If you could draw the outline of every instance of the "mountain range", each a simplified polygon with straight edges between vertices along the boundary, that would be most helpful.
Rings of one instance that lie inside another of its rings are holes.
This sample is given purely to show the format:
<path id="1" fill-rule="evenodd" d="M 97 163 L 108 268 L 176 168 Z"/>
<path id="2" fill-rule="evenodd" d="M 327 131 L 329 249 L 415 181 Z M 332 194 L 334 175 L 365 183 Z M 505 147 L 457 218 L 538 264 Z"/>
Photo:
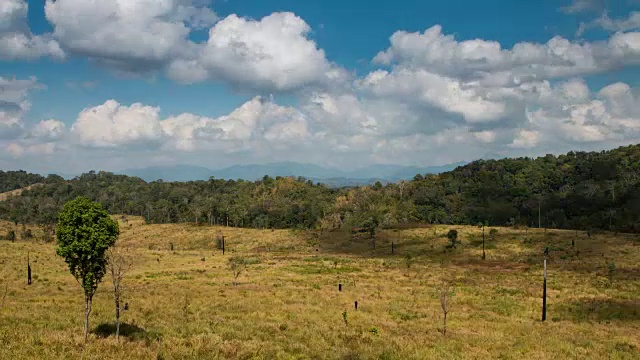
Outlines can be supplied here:
<path id="1" fill-rule="evenodd" d="M 207 180 L 212 176 L 219 179 L 242 179 L 252 181 L 260 179 L 267 175 L 272 177 L 281 176 L 300 176 L 313 181 L 324 183 L 330 186 L 350 186 L 372 184 L 379 180 L 382 184 L 412 179 L 416 174 L 432 174 L 446 172 L 466 164 L 466 162 L 461 162 L 439 166 L 432 166 L 424 167 L 381 164 L 371 165 L 363 168 L 346 171 L 330 168 L 318 165 L 293 162 L 277 162 L 266 164 L 236 165 L 220 169 L 214 170 L 199 166 L 185 165 L 147 167 L 122 170 L 115 173 L 139 177 L 146 181 L 153 181 L 162 179 L 164 181 L 184 181 Z"/>

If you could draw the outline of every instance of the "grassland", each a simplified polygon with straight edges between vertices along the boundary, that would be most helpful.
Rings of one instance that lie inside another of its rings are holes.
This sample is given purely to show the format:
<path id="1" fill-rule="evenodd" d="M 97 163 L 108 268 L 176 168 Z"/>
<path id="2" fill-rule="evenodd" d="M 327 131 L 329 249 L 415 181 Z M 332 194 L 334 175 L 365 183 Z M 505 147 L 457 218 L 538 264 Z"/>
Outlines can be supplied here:
<path id="1" fill-rule="evenodd" d="M 92 334 L 87 345 L 82 342 L 83 293 L 61 258 L 55 256 L 55 245 L 34 240 L 0 241 L 0 359 L 253 359 L 640 359 L 640 239 L 637 235 L 601 233 L 591 235 L 569 231 L 499 228 L 495 239 L 487 239 L 487 260 L 481 260 L 481 230 L 473 227 L 438 226 L 430 228 L 386 230 L 379 233 L 375 251 L 367 241 L 350 241 L 347 233 L 338 232 L 316 237 L 308 233 L 285 230 L 256 230 L 188 225 L 144 225 L 141 218 L 119 218 L 121 230 L 120 245 L 134 254 L 135 264 L 124 280 L 129 309 L 123 313 L 124 336 L 118 344 L 112 334 L 114 310 L 109 278 L 98 288 L 91 317 Z M 545 245 L 551 249 L 548 261 L 548 321 L 541 323 L 542 255 Z M 442 333 L 442 314 L 439 289 L 444 281 L 451 284 L 446 337 Z M 244 257 L 249 265 L 236 281 L 228 265 L 230 257 Z M 452 228 L 458 229 L 462 243 L 455 249 L 447 249 L 446 232 Z M 217 232 L 225 234 L 227 250 L 224 256 L 214 246 Z M 34 282 L 27 286 L 27 253 L 31 260 Z M 13 224 L 1 222 L 0 234 L 4 234 Z M 391 256 L 390 243 L 396 243 L 396 254 Z"/>

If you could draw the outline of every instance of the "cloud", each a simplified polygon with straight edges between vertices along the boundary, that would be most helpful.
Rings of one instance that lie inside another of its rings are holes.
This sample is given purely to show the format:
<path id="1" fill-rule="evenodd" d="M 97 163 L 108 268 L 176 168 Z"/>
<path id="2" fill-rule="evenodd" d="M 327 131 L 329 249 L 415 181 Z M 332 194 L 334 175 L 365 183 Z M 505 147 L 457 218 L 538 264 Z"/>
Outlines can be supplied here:
<path id="1" fill-rule="evenodd" d="M 368 90 L 381 97 L 388 96 L 396 97 L 399 101 L 403 99 L 414 99 L 418 102 L 435 107 L 448 112 L 462 115 L 469 122 L 489 121 L 501 118 L 506 113 L 506 105 L 498 101 L 492 101 L 472 87 L 465 87 L 461 81 L 436 74 L 431 73 L 423 69 L 410 69 L 400 68 L 390 73 L 381 69 L 369 74 L 360 84 L 363 89 Z"/>
<path id="2" fill-rule="evenodd" d="M 32 60 L 40 57 L 49 56 L 55 59 L 62 59 L 66 57 L 59 45 L 49 34 L 41 35 L 33 35 L 30 31 L 27 24 L 27 12 L 28 8 L 27 1 L 23 0 L 3 0 L 0 4 L 0 60 Z"/>
<path id="3" fill-rule="evenodd" d="M 629 14 L 627 18 L 621 19 L 613 19 L 609 17 L 607 13 L 603 13 L 600 17 L 590 22 L 582 22 L 577 31 L 577 36 L 581 36 L 588 30 L 592 28 L 600 28 L 610 32 L 625 32 L 633 30 L 640 30 L 640 12 L 634 11 Z"/>
<path id="4" fill-rule="evenodd" d="M 259 20 L 254 20 L 231 15 L 219 22 L 210 29 L 208 41 L 199 45 L 193 58 L 177 59 L 169 66 L 168 73 L 170 77 L 181 82 L 190 83 L 211 79 L 222 80 L 234 85 L 256 89 L 264 89 L 278 91 L 287 91 L 332 80 L 341 75 L 326 59 L 324 51 L 318 48 L 315 42 L 307 37 L 311 27 L 303 20 L 291 12 L 274 13 Z"/>
<path id="5" fill-rule="evenodd" d="M 260 148 L 264 148 L 266 143 L 282 146 L 305 140 L 310 136 L 305 116 L 294 108 L 279 106 L 260 97 L 255 97 L 227 115 L 216 118 L 211 118 L 188 114 L 183 114 L 162 120 L 162 126 L 169 139 L 165 148 L 187 151 L 202 149 L 216 150 L 224 152 L 236 152 Z"/>
<path id="6" fill-rule="evenodd" d="M 216 14 L 204 4 L 186 0 L 137 1 L 121 0 L 86 1 L 82 0 L 47 0 L 45 7 L 46 18 L 54 26 L 53 37 L 58 40 L 63 49 L 75 54 L 88 57 L 104 65 L 128 72 L 144 72 L 161 69 L 179 54 L 190 52 L 193 45 L 187 38 L 192 29 L 198 29 L 209 26 L 217 20 Z"/>
<path id="7" fill-rule="evenodd" d="M 33 127 L 29 134 L 29 137 L 44 140 L 58 140 L 64 137 L 66 130 L 66 126 L 63 122 L 53 119 L 43 120 Z"/>
<path id="8" fill-rule="evenodd" d="M 328 61 L 324 53 L 309 36 L 311 28 L 304 20 L 290 12 L 277 12 L 256 20 L 230 15 L 220 21 L 207 2 L 192 0 L 133 1 L 125 0 L 106 0 L 98 2 L 88 2 L 84 0 L 47 0 L 45 7 L 46 18 L 53 26 L 52 36 L 66 52 L 80 56 L 87 57 L 101 65 L 122 72 L 132 74 L 154 74 L 164 71 L 168 77 L 182 83 L 193 83 L 207 81 L 224 81 L 235 88 L 266 92 L 293 91 L 310 85 L 331 86 L 336 82 L 345 82 L 348 77 L 346 71 Z M 208 29 L 207 41 L 196 43 L 189 38 L 192 31 Z"/>
<path id="9" fill-rule="evenodd" d="M 532 148 L 536 146 L 540 140 L 541 135 L 538 131 L 532 130 L 520 129 L 513 141 L 509 146 L 516 148 Z"/>
<path id="10" fill-rule="evenodd" d="M 189 113 L 185 113 L 163 119 L 159 117 L 160 108 L 137 103 L 128 106 L 121 104 L 114 100 L 108 100 L 104 104 L 82 110 L 71 129 L 71 134 L 76 142 L 84 147 L 103 148 L 111 148 L 156 149 L 161 147 L 168 151 L 191 151 L 209 149 L 215 149 L 231 152 L 249 148 L 257 142 L 270 142 L 277 144 L 303 140 L 309 136 L 305 116 L 293 108 L 280 106 L 267 101 L 260 97 L 255 97 L 227 115 L 216 118 L 210 118 Z M 58 121 L 41 122 L 32 132 L 43 137 L 64 133 L 64 128 Z"/>
<path id="11" fill-rule="evenodd" d="M 569 14 L 576 14 L 595 11 L 602 10 L 605 6 L 605 0 L 571 0 L 569 5 L 564 6 L 559 8 L 560 11 Z"/>
<path id="12" fill-rule="evenodd" d="M 136 103 L 129 106 L 120 105 L 116 100 L 108 100 L 103 104 L 95 107 L 84 109 L 79 115 L 76 121 L 71 128 L 71 133 L 79 143 L 85 146 L 101 148 L 131 147 L 142 146 L 157 143 L 163 140 L 164 134 L 159 122 L 159 108 Z"/>
<path id="13" fill-rule="evenodd" d="M 549 104 L 545 107 L 532 111 L 527 114 L 529 122 L 532 127 L 544 132 L 548 137 L 547 141 L 567 141 L 574 144 L 624 140 L 640 138 L 640 112 L 635 104 L 640 101 L 640 97 L 634 95 L 631 88 L 627 84 L 621 83 L 615 83 L 602 88 L 598 93 L 569 105 L 560 101 L 555 105 Z"/>
<path id="14" fill-rule="evenodd" d="M 25 112 L 29 110 L 30 104 L 27 100 L 27 96 L 30 91 L 45 88 L 33 77 L 26 80 L 11 79 L 0 77 L 0 140 L 17 138 L 22 134 L 24 127 L 23 119 L 22 118 Z"/>
<path id="15" fill-rule="evenodd" d="M 421 33 L 396 32 L 390 37 L 391 45 L 388 49 L 377 54 L 373 63 L 411 69 L 423 69 L 433 73 L 458 78 L 465 81 L 474 81 L 481 85 L 492 86 L 517 86 L 525 82 L 584 75 L 606 71 L 618 66 L 640 64 L 640 32 L 617 33 L 607 41 L 577 43 L 558 36 L 554 37 L 544 44 L 525 42 L 516 43 L 511 49 L 503 49 L 499 42 L 478 39 L 458 41 L 451 35 L 445 35 L 438 24 Z"/>

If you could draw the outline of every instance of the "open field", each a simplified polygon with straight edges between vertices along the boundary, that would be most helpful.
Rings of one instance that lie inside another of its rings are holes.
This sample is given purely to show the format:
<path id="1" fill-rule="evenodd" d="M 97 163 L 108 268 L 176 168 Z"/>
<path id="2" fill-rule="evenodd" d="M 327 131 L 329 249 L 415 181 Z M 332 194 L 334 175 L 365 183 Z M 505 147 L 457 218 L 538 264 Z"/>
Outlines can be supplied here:
<path id="1" fill-rule="evenodd" d="M 41 184 L 33 184 L 35 185 L 26 186 L 26 187 L 10 191 L 0 193 L 0 201 L 3 201 L 7 199 L 12 196 L 17 196 L 21 195 L 23 191 L 32 189 L 33 188 L 39 186 L 41 186 Z"/>
<path id="2" fill-rule="evenodd" d="M 135 265 L 124 279 L 129 310 L 123 313 L 124 336 L 119 345 L 110 333 L 114 315 L 110 278 L 105 278 L 94 299 L 90 325 L 94 332 L 85 346 L 82 341 L 83 305 L 82 290 L 70 274 L 63 260 L 55 255 L 55 245 L 32 240 L 0 241 L 0 359 L 106 359 L 274 359 L 640 359 L 640 236 L 608 233 L 588 234 L 569 231 L 499 228 L 494 240 L 487 235 L 487 259 L 482 261 L 481 228 L 453 226 L 380 231 L 374 251 L 367 241 L 349 241 L 348 233 L 337 232 L 318 239 L 306 232 L 239 229 L 182 224 L 144 225 L 141 218 L 128 217 L 126 222 L 119 217 L 121 231 L 119 244 L 135 254 Z M 542 256 L 545 245 L 549 246 L 547 322 L 541 323 Z M 439 290 L 444 280 L 451 283 L 446 337 L 442 333 L 442 314 Z M 228 265 L 228 258 L 241 256 L 250 264 L 236 281 Z M 446 249 L 446 232 L 457 228 L 462 243 L 455 249 Z M 226 237 L 227 250 L 224 256 L 215 247 L 215 235 L 221 230 Z M 27 286 L 27 252 L 30 256 L 34 282 Z M 4 235 L 14 224 L 0 222 L 0 235 Z M 391 255 L 390 242 L 396 243 L 396 255 Z"/>

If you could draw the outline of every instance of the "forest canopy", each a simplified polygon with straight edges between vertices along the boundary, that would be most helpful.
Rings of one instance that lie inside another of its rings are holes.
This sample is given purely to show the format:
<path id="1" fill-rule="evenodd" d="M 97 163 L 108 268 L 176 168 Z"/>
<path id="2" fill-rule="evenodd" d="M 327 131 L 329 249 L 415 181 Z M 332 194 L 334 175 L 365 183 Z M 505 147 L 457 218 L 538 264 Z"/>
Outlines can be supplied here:
<path id="1" fill-rule="evenodd" d="M 640 144 L 601 152 L 570 152 L 565 155 L 494 160 L 478 160 L 449 172 L 435 175 L 419 174 L 412 180 L 391 184 L 335 189 L 301 178 L 265 177 L 258 181 L 211 179 L 207 181 L 177 182 L 145 182 L 139 178 L 105 172 L 89 172 L 68 181 L 54 175 L 47 177 L 23 172 L 0 172 L 0 190 L 9 191 L 37 183 L 42 184 L 0 203 L 0 217 L 19 223 L 55 224 L 57 213 L 67 201 L 82 195 L 101 204 L 111 213 L 141 215 L 150 223 L 192 222 L 263 228 L 335 228 L 343 226 L 385 226 L 414 222 L 440 224 L 485 224 L 497 226 L 522 225 L 585 230 L 591 228 L 640 232 Z"/>

